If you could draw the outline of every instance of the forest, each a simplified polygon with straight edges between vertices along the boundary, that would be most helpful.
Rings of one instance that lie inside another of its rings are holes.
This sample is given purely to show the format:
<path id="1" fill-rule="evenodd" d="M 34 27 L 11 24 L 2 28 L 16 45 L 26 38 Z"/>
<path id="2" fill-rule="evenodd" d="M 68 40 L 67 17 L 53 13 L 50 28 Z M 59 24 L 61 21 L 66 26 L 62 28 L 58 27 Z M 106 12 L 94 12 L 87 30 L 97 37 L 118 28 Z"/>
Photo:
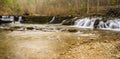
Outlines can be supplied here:
<path id="1" fill-rule="evenodd" d="M 47 16 L 62 15 L 74 15 L 76 16 L 80 15 L 93 14 L 97 14 L 95 13 L 101 14 L 106 13 L 104 12 L 108 11 L 108 9 L 112 8 L 112 9 L 116 8 L 120 8 L 120 0 L 0 0 L 0 15 L 22 15 L 27 13 L 28 14 L 38 16 Z"/>

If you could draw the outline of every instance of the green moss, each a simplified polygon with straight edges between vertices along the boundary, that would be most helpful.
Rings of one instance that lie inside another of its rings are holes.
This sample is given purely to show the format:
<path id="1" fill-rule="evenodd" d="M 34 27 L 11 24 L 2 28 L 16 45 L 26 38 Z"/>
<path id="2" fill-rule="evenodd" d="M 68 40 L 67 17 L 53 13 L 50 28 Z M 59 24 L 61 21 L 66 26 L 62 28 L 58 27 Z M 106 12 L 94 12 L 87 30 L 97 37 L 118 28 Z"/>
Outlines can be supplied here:
<path id="1" fill-rule="evenodd" d="M 4 0 L 5 4 L 13 4 L 14 0 Z"/>

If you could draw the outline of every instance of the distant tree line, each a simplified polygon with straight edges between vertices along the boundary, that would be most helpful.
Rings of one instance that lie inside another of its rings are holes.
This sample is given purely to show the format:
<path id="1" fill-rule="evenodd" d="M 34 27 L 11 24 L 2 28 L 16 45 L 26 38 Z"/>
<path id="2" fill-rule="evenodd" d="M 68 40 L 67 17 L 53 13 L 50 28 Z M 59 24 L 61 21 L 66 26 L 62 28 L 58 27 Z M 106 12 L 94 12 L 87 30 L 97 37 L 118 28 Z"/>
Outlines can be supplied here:
<path id="1" fill-rule="evenodd" d="M 120 0 L 0 0 L 0 14 L 3 15 L 21 15 L 27 13 L 31 14 L 32 15 L 49 15 L 47 16 L 52 15 L 81 15 L 86 14 L 99 13 L 103 13 L 103 11 L 109 8 L 120 8 Z"/>

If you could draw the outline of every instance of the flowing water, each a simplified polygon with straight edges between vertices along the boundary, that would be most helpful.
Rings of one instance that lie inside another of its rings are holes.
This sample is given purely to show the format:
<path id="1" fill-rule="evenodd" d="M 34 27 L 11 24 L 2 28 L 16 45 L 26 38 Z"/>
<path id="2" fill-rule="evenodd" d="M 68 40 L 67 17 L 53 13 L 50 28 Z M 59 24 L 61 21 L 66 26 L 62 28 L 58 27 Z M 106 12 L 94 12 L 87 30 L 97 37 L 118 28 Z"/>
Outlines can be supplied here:
<path id="1" fill-rule="evenodd" d="M 91 29 L 95 28 L 107 30 L 111 30 L 120 31 L 120 19 L 116 19 L 110 20 L 110 19 L 104 22 L 102 19 L 103 18 L 98 18 L 100 17 L 96 18 L 86 18 L 80 19 L 75 22 L 75 26 L 81 28 L 93 28 Z M 97 21 L 97 25 L 96 23 Z"/>
<path id="2" fill-rule="evenodd" d="M 102 21 L 102 18 L 98 17 L 99 18 L 86 18 L 80 19 L 75 22 L 75 27 L 64 26 L 62 25 L 56 24 L 58 25 L 46 24 L 21 24 L 20 22 L 22 19 L 22 17 L 19 17 L 19 20 L 16 22 L 13 21 L 11 24 L 7 24 L 10 25 L 12 27 L 17 27 L 17 28 L 11 31 L 12 30 L 0 30 L 0 59 L 119 59 L 120 57 L 120 32 L 116 32 L 120 30 L 120 19 L 110 20 L 105 21 L 107 22 Z M 107 29 L 107 30 L 103 30 L 93 29 L 95 28 L 103 29 Z M 92 28 L 90 29 L 81 29 L 83 28 Z M 55 17 L 53 17 L 52 21 L 55 20 Z M 108 30 L 114 30 L 116 31 L 106 31 Z M 99 20 L 99 22 L 96 23 L 97 20 Z"/>
<path id="3" fill-rule="evenodd" d="M 29 26 L 34 27 L 41 28 L 38 30 L 21 30 L 23 31 L 16 30 L 12 31 L 0 30 L 0 59 L 116 59 L 120 58 L 120 32 L 111 31 L 95 30 L 89 30 L 76 28 L 67 26 L 57 25 L 48 25 L 44 24 L 44 25 L 37 24 L 37 25 L 30 24 L 26 24 L 22 26 L 31 27 Z M 68 31 L 72 29 L 77 30 L 77 32 L 70 32 Z M 87 26 L 87 24 L 83 26 Z M 91 22 L 91 26 L 92 28 L 92 24 Z M 90 22 L 90 21 L 91 20 L 87 21 Z"/>
<path id="4" fill-rule="evenodd" d="M 53 23 L 54 22 L 56 17 L 55 18 L 55 15 L 49 23 Z"/>

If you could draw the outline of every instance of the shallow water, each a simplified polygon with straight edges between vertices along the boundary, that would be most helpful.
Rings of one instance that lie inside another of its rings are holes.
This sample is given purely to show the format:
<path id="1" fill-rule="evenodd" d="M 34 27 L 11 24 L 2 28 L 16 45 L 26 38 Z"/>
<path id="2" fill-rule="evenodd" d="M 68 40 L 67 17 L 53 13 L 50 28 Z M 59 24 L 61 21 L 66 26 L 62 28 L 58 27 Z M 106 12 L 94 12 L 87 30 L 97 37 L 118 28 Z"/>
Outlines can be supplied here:
<path id="1" fill-rule="evenodd" d="M 16 31 L 18 30 L 13 31 L 9 31 L 1 30 L 0 33 L 0 59 L 96 59 L 98 57 L 102 57 L 97 59 L 116 59 L 120 57 L 120 38 L 120 32 L 111 31 L 99 30 L 93 30 L 79 29 L 79 31 L 77 32 L 70 32 L 66 31 L 62 32 L 61 30 L 53 31 L 49 31 L 48 29 L 50 28 L 55 28 L 55 29 L 59 27 L 61 29 L 70 29 L 74 27 L 63 26 L 55 25 L 32 25 L 32 24 L 28 26 L 34 26 L 45 28 L 47 28 L 47 30 L 47 31 L 34 30 Z M 27 26 L 29 25 L 25 25 Z M 76 29 L 78 29 L 77 27 Z M 50 29 L 52 30 L 54 29 Z"/>

